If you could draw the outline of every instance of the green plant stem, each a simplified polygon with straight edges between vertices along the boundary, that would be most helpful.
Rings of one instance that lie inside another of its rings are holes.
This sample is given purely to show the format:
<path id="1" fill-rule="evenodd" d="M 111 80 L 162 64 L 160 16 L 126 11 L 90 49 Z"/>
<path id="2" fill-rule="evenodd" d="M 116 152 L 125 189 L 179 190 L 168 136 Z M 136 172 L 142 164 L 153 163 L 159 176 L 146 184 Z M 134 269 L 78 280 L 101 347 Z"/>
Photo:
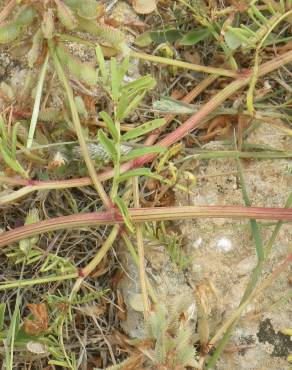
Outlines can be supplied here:
<path id="1" fill-rule="evenodd" d="M 214 218 L 252 219 L 271 220 L 292 221 L 292 208 L 273 208 L 253 207 L 231 206 L 186 206 L 182 207 L 165 207 L 143 208 L 129 208 L 129 215 L 133 223 L 142 222 L 190 219 L 199 217 Z M 123 217 L 119 214 L 114 214 L 111 212 L 94 212 L 85 214 L 77 214 L 66 216 L 58 217 L 28 225 L 25 225 L 9 231 L 0 234 L 0 247 L 3 247 L 13 242 L 46 232 L 67 229 L 95 226 L 101 224 L 123 224 Z"/>
<path id="2" fill-rule="evenodd" d="M 95 169 L 94 164 L 89 155 L 87 146 L 85 138 L 84 138 L 78 112 L 74 101 L 73 92 L 64 73 L 63 69 L 55 52 L 55 47 L 54 43 L 50 40 L 48 40 L 49 49 L 51 54 L 56 71 L 60 80 L 63 85 L 66 92 L 71 112 L 73 124 L 74 124 L 76 132 L 80 146 L 83 156 L 85 162 L 91 179 L 93 184 L 103 203 L 106 208 L 109 209 L 113 206 L 103 187 L 98 177 Z"/>
<path id="3" fill-rule="evenodd" d="M 79 277 L 75 283 L 70 295 L 70 300 L 77 293 L 81 286 L 84 280 L 97 266 L 105 256 L 108 251 L 111 247 L 115 240 L 119 232 L 120 227 L 119 225 L 115 225 L 104 243 L 92 260 L 87 264 L 85 268 L 82 269 L 81 274 L 82 276 Z"/>
<path id="4" fill-rule="evenodd" d="M 76 272 L 77 273 L 73 273 L 66 275 L 55 275 L 38 278 L 21 280 L 22 281 L 14 281 L 2 283 L 0 283 L 0 291 L 7 290 L 5 289 L 10 289 L 19 287 L 21 288 L 29 286 L 29 287 L 34 285 L 43 284 L 59 281 L 74 279 L 78 277 L 78 273 Z"/>
<path id="5" fill-rule="evenodd" d="M 207 66 L 205 66 L 189 63 L 182 61 L 159 56 L 151 55 L 144 53 L 131 51 L 130 54 L 131 57 L 144 60 L 167 65 L 175 66 L 180 68 L 187 69 L 199 72 L 229 77 L 238 78 L 238 72 L 222 68 L 218 68 Z"/>

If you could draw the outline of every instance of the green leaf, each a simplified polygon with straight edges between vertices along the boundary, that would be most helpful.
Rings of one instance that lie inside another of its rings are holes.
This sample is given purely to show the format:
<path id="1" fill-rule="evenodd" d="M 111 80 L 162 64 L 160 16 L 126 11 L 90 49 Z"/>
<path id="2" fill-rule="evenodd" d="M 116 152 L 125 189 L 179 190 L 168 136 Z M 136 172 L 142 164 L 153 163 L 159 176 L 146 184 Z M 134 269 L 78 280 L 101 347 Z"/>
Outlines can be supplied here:
<path id="1" fill-rule="evenodd" d="M 115 161 L 117 157 L 117 153 L 113 141 L 107 137 L 103 131 L 103 130 L 100 129 L 98 132 L 98 138 L 100 143 L 104 148 L 109 155 L 110 155 L 113 160 L 114 161 Z"/>
<path id="2" fill-rule="evenodd" d="M 175 28 L 168 28 L 170 29 L 166 29 L 151 31 L 149 33 L 151 38 L 154 42 L 159 44 L 167 42 L 172 43 L 176 41 L 182 37 L 182 33 L 178 30 Z"/>
<path id="3" fill-rule="evenodd" d="M 123 199 L 117 196 L 114 200 L 115 203 L 118 207 L 120 211 L 125 223 L 129 230 L 133 233 L 134 231 L 134 227 L 130 219 L 130 215 L 128 211 L 128 209 Z"/>
<path id="4" fill-rule="evenodd" d="M 99 66 L 99 70 L 100 72 L 104 83 L 107 81 L 108 77 L 108 72 L 106 66 L 105 61 L 102 50 L 99 44 L 97 44 L 95 49 L 96 55 L 98 62 Z"/>
<path id="5" fill-rule="evenodd" d="M 136 176 L 144 176 L 160 179 L 160 176 L 153 173 L 151 171 L 149 168 L 141 167 L 143 168 L 139 168 L 131 170 L 130 170 L 120 175 L 118 180 L 121 182 L 127 181 L 129 179 Z"/>
<path id="6" fill-rule="evenodd" d="M 122 141 L 127 141 L 127 140 L 136 138 L 154 130 L 164 125 L 166 122 L 164 118 L 160 119 L 155 119 L 139 126 L 129 131 L 122 136 Z"/>
<path id="7" fill-rule="evenodd" d="M 150 75 L 146 75 L 133 81 L 126 84 L 122 89 L 130 93 L 131 94 L 139 92 L 141 90 L 148 90 L 154 88 L 156 84 L 156 80 Z"/>
<path id="8" fill-rule="evenodd" d="M 115 58 L 111 58 L 110 64 L 111 68 L 111 87 L 112 97 L 114 101 L 117 101 L 119 96 L 120 81 L 119 76 L 117 62 Z"/>
<path id="9" fill-rule="evenodd" d="M 201 29 L 197 30 L 194 30 L 189 32 L 180 40 L 179 44 L 182 45 L 194 45 L 201 41 L 206 39 L 210 34 L 209 30 L 207 29 Z"/>
<path id="10" fill-rule="evenodd" d="M 238 48 L 242 45 L 242 40 L 238 37 L 239 36 L 233 33 L 233 32 L 229 30 L 230 31 L 225 32 L 224 38 L 226 43 L 231 50 L 234 50 Z"/>
<path id="11" fill-rule="evenodd" d="M 25 171 L 17 160 L 13 160 L 11 157 L 11 155 L 8 151 L 6 147 L 5 149 L 2 139 L 0 139 L 0 152 L 2 156 L 3 159 L 8 166 L 16 172 L 18 173 L 25 178 L 27 178 L 27 175 Z"/>
<path id="12" fill-rule="evenodd" d="M 6 307 L 6 303 L 0 303 L 0 331 L 2 331 L 4 327 L 4 322 Z"/>
<path id="13" fill-rule="evenodd" d="M 150 45 L 153 41 L 152 39 L 149 31 L 147 31 L 140 35 L 135 39 L 135 45 L 139 46 L 140 47 L 146 47 Z"/>
<path id="14" fill-rule="evenodd" d="M 124 112 L 125 112 L 128 106 L 129 102 L 129 98 L 127 93 L 123 93 L 125 94 L 122 94 L 119 100 L 119 101 L 116 112 L 116 118 L 117 120 L 121 120 L 124 116 Z"/>
<path id="15" fill-rule="evenodd" d="M 140 157 L 146 154 L 155 153 L 163 153 L 167 150 L 166 149 L 165 147 L 155 146 L 149 146 L 147 147 L 141 148 L 132 150 L 128 153 L 122 156 L 121 159 L 123 161 L 128 161 L 138 157 Z"/>
<path id="16" fill-rule="evenodd" d="M 99 115 L 106 124 L 109 131 L 115 142 L 119 140 L 119 133 L 112 119 L 107 112 L 103 111 L 99 113 Z"/>
<path id="17" fill-rule="evenodd" d="M 126 118 L 129 114 L 135 110 L 143 99 L 146 93 L 146 91 L 145 91 L 141 93 L 140 94 L 135 96 L 129 103 L 122 113 L 121 116 L 118 116 L 118 119 L 122 120 L 122 119 Z"/>
<path id="18" fill-rule="evenodd" d="M 18 128 L 21 123 L 22 122 L 16 122 L 16 123 L 13 127 L 12 133 L 11 144 L 11 156 L 12 160 L 16 161 L 16 148 L 17 136 L 17 132 Z"/>

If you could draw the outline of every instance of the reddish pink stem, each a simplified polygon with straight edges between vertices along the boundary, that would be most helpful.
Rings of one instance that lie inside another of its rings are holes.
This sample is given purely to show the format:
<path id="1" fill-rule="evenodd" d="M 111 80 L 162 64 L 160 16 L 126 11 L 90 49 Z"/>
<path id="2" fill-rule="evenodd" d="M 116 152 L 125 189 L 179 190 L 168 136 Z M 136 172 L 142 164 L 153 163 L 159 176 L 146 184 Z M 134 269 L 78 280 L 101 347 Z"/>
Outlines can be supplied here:
<path id="1" fill-rule="evenodd" d="M 191 206 L 183 207 L 167 207 L 145 208 L 135 208 L 129 209 L 130 218 L 134 222 L 157 221 L 161 221 L 181 219 L 188 219 L 200 217 L 211 218 L 253 219 L 268 220 L 292 221 L 292 208 L 273 208 L 253 207 L 231 206 L 201 206 L 197 207 Z M 86 214 L 78 214 L 54 218 L 33 224 L 22 226 L 10 231 L 5 232 L 0 235 L 0 248 L 9 244 L 44 232 L 82 227 L 96 226 L 98 224 L 123 224 L 123 217 L 117 212 L 94 212 Z"/>

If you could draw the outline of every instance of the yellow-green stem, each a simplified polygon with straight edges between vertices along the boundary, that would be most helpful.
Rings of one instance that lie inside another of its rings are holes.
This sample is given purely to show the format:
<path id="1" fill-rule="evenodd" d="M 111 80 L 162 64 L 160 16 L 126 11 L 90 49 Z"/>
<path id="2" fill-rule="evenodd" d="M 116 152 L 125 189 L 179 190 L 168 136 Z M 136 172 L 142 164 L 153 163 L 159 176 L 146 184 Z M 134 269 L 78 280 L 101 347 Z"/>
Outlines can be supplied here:
<path id="1" fill-rule="evenodd" d="M 159 56 L 151 55 L 144 53 L 137 52 L 131 51 L 130 54 L 131 57 L 148 61 L 174 66 L 199 72 L 229 77 L 236 78 L 238 77 L 238 73 L 235 71 L 229 70 L 222 68 L 218 68 L 207 66 L 200 65 L 189 63 L 182 61 Z"/>

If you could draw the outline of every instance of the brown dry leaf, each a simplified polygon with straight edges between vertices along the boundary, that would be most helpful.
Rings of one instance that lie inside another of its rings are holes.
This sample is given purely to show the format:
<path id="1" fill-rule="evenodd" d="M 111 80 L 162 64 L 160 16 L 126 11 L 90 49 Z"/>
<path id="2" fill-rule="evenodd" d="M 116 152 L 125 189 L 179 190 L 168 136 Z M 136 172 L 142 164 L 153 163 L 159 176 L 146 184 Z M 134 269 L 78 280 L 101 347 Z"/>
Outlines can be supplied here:
<path id="1" fill-rule="evenodd" d="M 48 317 L 47 308 L 45 304 L 43 303 L 39 303 L 41 304 L 29 304 L 27 305 L 32 314 L 33 314 L 34 318 L 33 320 L 27 319 L 24 320 L 24 329 L 27 334 L 34 335 L 38 335 L 44 332 L 48 329 Z"/>
<path id="2" fill-rule="evenodd" d="M 139 14 L 149 14 L 155 10 L 156 8 L 156 0 L 132 0 L 132 5 L 135 11 Z"/>

